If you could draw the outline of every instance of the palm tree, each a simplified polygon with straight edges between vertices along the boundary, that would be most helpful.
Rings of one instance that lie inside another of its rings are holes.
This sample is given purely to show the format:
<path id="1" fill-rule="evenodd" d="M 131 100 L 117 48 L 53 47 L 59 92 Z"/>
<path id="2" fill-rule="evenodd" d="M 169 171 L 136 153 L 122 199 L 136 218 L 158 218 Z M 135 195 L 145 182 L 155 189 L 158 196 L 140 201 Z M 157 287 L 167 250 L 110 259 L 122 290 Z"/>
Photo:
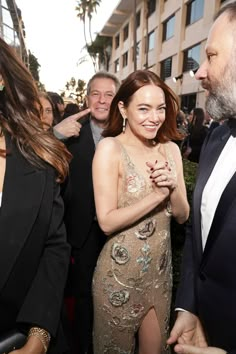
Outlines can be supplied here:
<path id="1" fill-rule="evenodd" d="M 77 18 L 78 16 L 81 22 L 82 20 L 83 25 L 84 35 L 85 42 L 87 46 L 88 44 L 86 33 L 86 23 L 87 5 L 87 0 L 81 0 L 76 3 L 78 4 L 75 9 L 77 12 Z"/>
<path id="2" fill-rule="evenodd" d="M 111 37 L 103 36 L 102 36 L 98 34 L 92 43 L 92 44 L 87 47 L 87 50 L 90 56 L 91 56 L 95 59 L 98 66 L 103 65 L 106 70 L 110 69 L 109 68 L 109 63 L 111 54 L 108 49 L 112 47 L 112 41 Z"/>
<path id="3" fill-rule="evenodd" d="M 65 87 L 66 90 L 61 93 L 62 98 L 63 96 L 64 98 L 67 93 L 67 97 L 69 94 L 69 97 L 74 98 L 77 102 L 79 104 L 82 106 L 84 102 L 84 99 L 86 91 L 86 82 L 83 80 L 79 79 L 76 81 L 77 80 L 73 77 L 68 81 L 66 82 Z"/>
<path id="4" fill-rule="evenodd" d="M 92 17 L 95 12 L 96 14 L 97 8 L 99 5 L 100 7 L 101 0 L 89 0 L 91 1 L 87 1 L 88 5 L 87 10 L 87 14 L 89 21 L 89 30 L 91 44 L 93 42 L 91 30 Z"/>
<path id="5" fill-rule="evenodd" d="M 92 36 L 91 27 L 93 14 L 96 13 L 97 7 L 98 6 L 100 5 L 101 1 L 102 0 L 77 0 L 77 5 L 75 10 L 77 11 L 77 16 L 83 23 L 84 38 L 85 40 L 86 47 L 87 49 L 89 45 L 91 45 L 93 41 Z M 94 67 L 95 72 L 96 70 L 96 61 L 94 57 L 90 56 Z M 87 20 L 88 18 L 88 23 L 89 41 L 88 40 L 86 32 L 87 24 Z"/>

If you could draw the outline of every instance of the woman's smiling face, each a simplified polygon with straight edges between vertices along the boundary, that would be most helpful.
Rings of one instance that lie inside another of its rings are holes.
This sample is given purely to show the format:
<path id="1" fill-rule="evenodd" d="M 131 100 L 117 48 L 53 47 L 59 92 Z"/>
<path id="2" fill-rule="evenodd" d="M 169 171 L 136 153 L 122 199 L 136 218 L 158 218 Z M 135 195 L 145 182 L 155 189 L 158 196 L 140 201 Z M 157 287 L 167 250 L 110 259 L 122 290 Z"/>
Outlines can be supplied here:
<path id="1" fill-rule="evenodd" d="M 124 107 L 123 102 L 120 102 L 119 105 L 120 110 L 127 118 L 126 132 L 130 131 L 135 135 L 143 140 L 144 139 L 154 139 L 156 136 L 158 131 L 165 120 L 166 106 L 164 93 L 162 89 L 154 84 L 143 86 L 143 87 L 136 91 L 133 96 L 127 107 Z"/>

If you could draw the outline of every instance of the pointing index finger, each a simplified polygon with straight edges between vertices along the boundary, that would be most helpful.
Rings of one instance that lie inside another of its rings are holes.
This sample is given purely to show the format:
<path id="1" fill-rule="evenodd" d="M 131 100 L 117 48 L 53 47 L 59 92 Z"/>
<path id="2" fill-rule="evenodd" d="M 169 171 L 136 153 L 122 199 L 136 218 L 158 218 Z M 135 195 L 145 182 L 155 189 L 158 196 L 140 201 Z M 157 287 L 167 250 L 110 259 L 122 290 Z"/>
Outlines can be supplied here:
<path id="1" fill-rule="evenodd" d="M 70 120 L 75 120 L 75 121 L 79 120 L 90 112 L 90 108 L 86 108 L 88 109 L 85 109 L 82 111 L 72 115 L 68 118 L 70 118 Z"/>

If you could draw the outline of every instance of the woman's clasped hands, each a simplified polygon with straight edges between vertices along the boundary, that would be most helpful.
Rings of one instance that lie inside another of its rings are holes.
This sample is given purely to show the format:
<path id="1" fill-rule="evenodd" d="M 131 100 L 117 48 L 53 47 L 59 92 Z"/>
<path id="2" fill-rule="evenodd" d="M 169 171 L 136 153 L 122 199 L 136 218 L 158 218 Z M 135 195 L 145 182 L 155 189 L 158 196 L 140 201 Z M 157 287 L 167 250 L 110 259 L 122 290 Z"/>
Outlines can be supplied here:
<path id="1" fill-rule="evenodd" d="M 148 162 L 146 162 L 146 164 L 149 168 L 148 173 L 149 173 L 149 177 L 153 184 L 154 189 L 155 188 L 164 188 L 164 187 L 169 189 L 169 192 L 173 192 L 176 188 L 177 186 L 177 182 L 176 177 L 173 173 L 167 161 L 160 161 L 160 162 L 156 160 L 154 163 Z"/>

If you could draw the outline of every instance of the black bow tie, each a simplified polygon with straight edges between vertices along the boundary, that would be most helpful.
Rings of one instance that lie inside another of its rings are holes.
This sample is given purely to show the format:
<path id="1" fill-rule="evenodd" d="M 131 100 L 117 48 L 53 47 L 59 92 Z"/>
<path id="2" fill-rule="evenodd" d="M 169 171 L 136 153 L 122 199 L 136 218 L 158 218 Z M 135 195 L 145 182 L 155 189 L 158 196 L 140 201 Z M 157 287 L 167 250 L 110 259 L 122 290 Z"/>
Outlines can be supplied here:
<path id="1" fill-rule="evenodd" d="M 235 118 L 231 118 L 229 119 L 228 119 L 227 123 L 229 127 L 231 134 L 233 137 L 236 137 L 236 120 Z"/>

